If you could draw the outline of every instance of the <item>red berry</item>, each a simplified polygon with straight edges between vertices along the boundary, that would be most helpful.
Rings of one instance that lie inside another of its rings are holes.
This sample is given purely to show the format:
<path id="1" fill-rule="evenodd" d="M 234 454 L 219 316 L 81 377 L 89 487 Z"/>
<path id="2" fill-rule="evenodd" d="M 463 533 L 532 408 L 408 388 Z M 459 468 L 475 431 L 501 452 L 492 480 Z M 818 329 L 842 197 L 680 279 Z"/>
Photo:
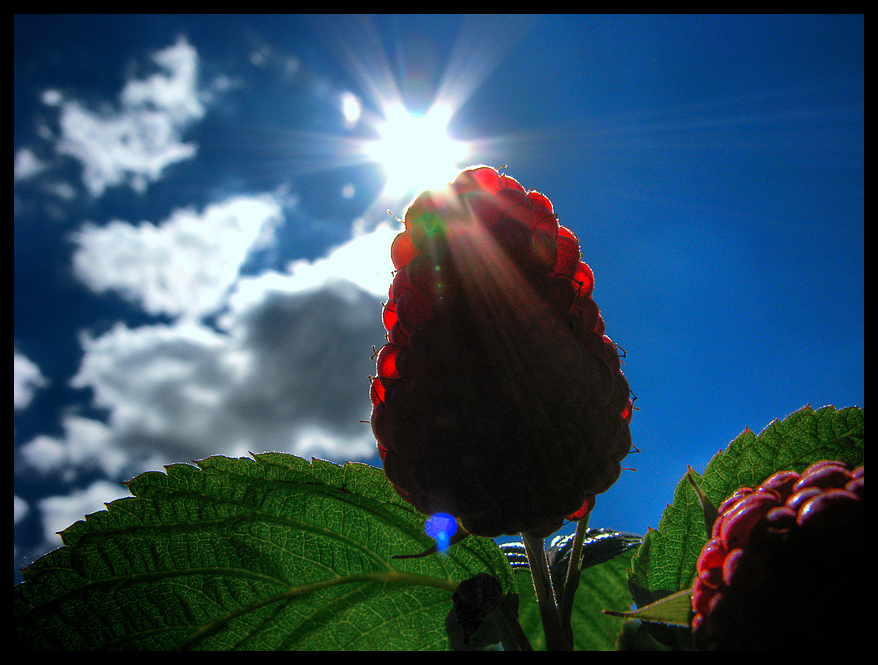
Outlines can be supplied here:
<path id="1" fill-rule="evenodd" d="M 800 480 L 800 475 L 793 471 L 782 471 L 774 474 L 757 488 L 757 491 L 773 490 L 782 498 L 786 498 L 792 493 L 794 485 Z"/>
<path id="2" fill-rule="evenodd" d="M 377 355 L 377 376 L 372 382 L 372 424 L 386 474 L 402 497 L 427 514 L 441 512 L 454 516 L 468 532 L 491 537 L 522 532 L 548 536 L 569 519 L 581 519 L 594 507 L 594 497 L 614 484 L 631 444 L 629 424 L 633 410 L 630 390 L 621 369 L 620 350 L 604 333 L 604 321 L 593 299 L 594 273 L 582 259 L 577 235 L 560 225 L 549 198 L 484 165 L 465 170 L 444 190 L 422 192 L 405 211 L 405 230 L 392 242 L 391 253 L 396 271 L 383 314 L 389 342 Z"/>
<path id="3" fill-rule="evenodd" d="M 796 521 L 799 526 L 808 526 L 813 529 L 823 529 L 828 530 L 842 522 L 858 518 L 863 509 L 863 502 L 860 497 L 846 489 L 839 489 L 829 488 L 804 502 L 798 512 Z"/>
<path id="4" fill-rule="evenodd" d="M 792 471 L 778 471 L 754 490 L 743 487 L 721 504 L 712 535 L 697 560 L 692 605 L 695 615 L 692 626 L 696 647 L 706 650 L 795 650 L 836 648 L 864 626 L 858 607 L 844 608 L 844 590 L 864 581 L 864 467 L 852 471 L 840 462 L 819 462 L 799 474 Z"/>
<path id="5" fill-rule="evenodd" d="M 794 492 L 807 487 L 827 488 L 842 487 L 852 478 L 850 471 L 841 464 L 835 462 L 821 462 L 810 467 L 804 472 L 799 480 L 793 487 Z"/>
<path id="6" fill-rule="evenodd" d="M 720 532 L 720 539 L 727 550 L 745 546 L 749 543 L 755 527 L 764 519 L 768 512 L 779 505 L 779 500 L 773 492 L 767 491 L 754 493 L 743 498 L 731 506 L 724 515 Z"/>
<path id="7" fill-rule="evenodd" d="M 723 564 L 729 552 L 718 539 L 710 540 L 708 545 L 704 547 L 699 557 L 697 564 L 698 570 L 703 572 L 699 574 L 699 578 L 713 588 L 718 588 L 722 576 L 721 573 Z"/>

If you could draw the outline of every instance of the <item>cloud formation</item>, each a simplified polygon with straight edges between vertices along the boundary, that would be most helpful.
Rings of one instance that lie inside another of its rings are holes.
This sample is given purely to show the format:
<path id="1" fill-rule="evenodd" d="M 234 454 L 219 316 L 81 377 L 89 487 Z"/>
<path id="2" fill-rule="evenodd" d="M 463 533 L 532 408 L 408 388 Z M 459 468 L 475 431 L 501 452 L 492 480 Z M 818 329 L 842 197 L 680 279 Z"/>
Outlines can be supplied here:
<path id="1" fill-rule="evenodd" d="M 67 99 L 59 91 L 51 90 L 42 95 L 45 103 L 59 107 L 59 124 L 61 133 L 56 145 L 57 153 L 75 158 L 82 164 L 84 185 L 93 196 L 101 196 L 108 187 L 125 184 L 142 193 L 150 182 L 156 182 L 169 165 L 192 158 L 196 153 L 196 146 L 183 140 L 185 131 L 205 114 L 198 87 L 198 53 L 186 40 L 181 38 L 172 46 L 153 54 L 152 59 L 161 71 L 145 79 L 130 80 L 122 89 L 118 105 L 92 109 L 76 99 Z"/>
<path id="2" fill-rule="evenodd" d="M 206 207 L 201 213 L 189 208 L 177 210 L 166 220 L 157 225 L 147 222 L 135 224 L 115 219 L 102 227 L 89 222 L 71 236 L 77 248 L 72 258 L 76 276 L 97 294 L 111 291 L 139 305 L 149 314 L 198 317 L 211 313 L 222 305 L 225 293 L 234 283 L 244 262 L 251 252 L 272 242 L 274 229 L 282 222 L 281 205 L 270 196 L 233 197 L 232 199 Z"/>
<path id="3" fill-rule="evenodd" d="M 45 540 L 35 551 L 59 545 L 56 532 L 128 492 L 119 482 L 144 471 L 215 455 L 242 456 L 252 452 L 275 451 L 340 460 L 365 460 L 377 454 L 369 420 L 369 376 L 375 372 L 373 348 L 386 340 L 380 311 L 394 272 L 388 249 L 399 229 L 387 220 L 364 232 L 373 220 L 352 220 L 350 241 L 328 248 L 316 259 L 292 259 L 282 268 L 243 274 L 254 253 L 268 248 L 290 257 L 290 248 L 278 248 L 278 234 L 290 204 L 284 183 L 272 194 L 236 194 L 196 209 L 182 203 L 163 218 L 143 221 L 117 217 L 80 222 L 70 234 L 72 275 L 89 291 L 122 299 L 155 320 L 146 324 L 125 320 L 79 332 L 80 362 L 67 387 L 82 391 L 91 402 L 59 409 L 57 432 L 35 434 L 16 447 L 16 464 L 35 484 L 52 483 L 52 496 L 29 500 L 14 495 L 15 520 L 40 521 Z M 199 56 L 183 38 L 151 56 L 158 72 L 128 81 L 112 104 L 93 107 L 52 88 L 43 92 L 42 103 L 57 110 L 60 133 L 42 137 L 52 141 L 54 153 L 23 148 L 15 155 L 15 183 L 36 178 L 57 166 L 57 155 L 71 157 L 81 164 L 86 191 L 98 199 L 111 187 L 126 186 L 148 195 L 149 185 L 170 175 L 166 167 L 196 156 L 196 146 L 184 140 L 187 131 L 209 111 L 210 87 L 199 84 Z M 15 409 L 20 414 L 48 381 L 36 365 L 15 350 Z M 55 177 L 53 187 L 69 186 L 76 181 Z"/>
<path id="4" fill-rule="evenodd" d="M 102 334 L 81 333 L 82 362 L 70 385 L 91 392 L 94 406 L 107 414 L 105 422 L 74 413 L 63 415 L 61 436 L 39 435 L 20 447 L 20 460 L 41 477 L 55 477 L 71 486 L 96 473 L 110 480 L 81 491 L 48 497 L 38 504 L 47 537 L 106 502 L 128 494 L 118 481 L 169 463 L 188 462 L 212 455 L 243 456 L 252 452 L 275 451 L 332 459 L 366 460 L 376 453 L 370 425 L 369 377 L 375 370 L 372 347 L 382 345 L 385 332 L 381 323 L 381 298 L 328 269 L 335 256 L 348 256 L 353 247 L 346 245 L 312 264 L 298 263 L 296 273 L 274 273 L 270 276 L 239 278 L 238 285 L 250 285 L 236 292 L 214 325 L 183 316 L 171 323 L 131 326 L 121 321 Z M 363 242 L 366 247 L 375 239 L 368 237 Z M 46 542 L 58 544 L 54 535 Z"/>
<path id="5" fill-rule="evenodd" d="M 327 288 L 307 292 L 267 291 L 260 301 L 233 315 L 235 326 L 221 331 L 193 321 L 132 328 L 121 322 L 100 336 L 83 335 L 84 358 L 71 385 L 92 390 L 95 405 L 109 413 L 108 424 L 70 415 L 65 421 L 65 438 L 38 437 L 23 447 L 23 458 L 44 472 L 98 467 L 112 477 L 134 464 L 143 468 L 149 464 L 190 461 L 214 454 L 237 456 L 271 450 L 334 458 L 363 459 L 374 455 L 374 442 L 369 425 L 360 422 L 369 418 L 368 377 L 375 371 L 370 347 L 382 340 L 379 301 L 348 282 L 340 281 Z"/>
<path id="6" fill-rule="evenodd" d="M 48 384 L 48 379 L 43 375 L 38 366 L 18 350 L 14 348 L 14 410 L 21 410 L 26 408 L 31 402 L 37 390 Z"/>
<path id="7" fill-rule="evenodd" d="M 155 311 L 181 314 L 174 322 L 132 327 L 121 321 L 104 333 L 81 333 L 82 362 L 70 385 L 91 391 L 94 406 L 109 414 L 106 423 L 73 414 L 64 416 L 62 437 L 39 435 L 22 447 L 22 458 L 40 473 L 70 473 L 99 470 L 113 478 L 171 462 L 188 461 L 215 454 L 236 455 L 272 450 L 334 458 L 363 459 L 374 455 L 374 442 L 369 425 L 368 377 L 375 372 L 371 349 L 384 343 L 380 292 L 385 294 L 393 271 L 387 248 L 396 231 L 387 224 L 357 236 L 317 260 L 292 262 L 285 271 L 243 277 L 237 273 L 245 253 L 217 279 L 203 287 L 210 294 L 194 301 L 175 300 L 176 290 L 162 287 L 181 279 L 180 294 L 190 293 L 192 281 L 177 265 L 186 262 L 173 256 L 176 251 L 195 264 L 222 263 L 222 242 L 205 249 L 201 242 L 180 242 L 178 226 L 191 224 L 199 238 L 221 236 L 210 219 L 227 220 L 234 206 L 218 206 L 214 214 L 186 215 L 146 231 L 118 222 L 118 229 L 92 227 L 78 238 L 83 250 L 76 262 L 94 287 L 125 289 L 132 300 L 154 306 Z M 162 242 L 146 243 L 153 251 L 131 249 L 139 233 Z M 267 205 L 253 220 L 254 229 L 273 217 Z M 212 325 L 195 315 L 221 310 Z M 247 247 L 231 233 L 230 246 Z M 121 284 L 127 266 L 134 277 Z M 375 273 L 358 268 L 377 263 Z"/>

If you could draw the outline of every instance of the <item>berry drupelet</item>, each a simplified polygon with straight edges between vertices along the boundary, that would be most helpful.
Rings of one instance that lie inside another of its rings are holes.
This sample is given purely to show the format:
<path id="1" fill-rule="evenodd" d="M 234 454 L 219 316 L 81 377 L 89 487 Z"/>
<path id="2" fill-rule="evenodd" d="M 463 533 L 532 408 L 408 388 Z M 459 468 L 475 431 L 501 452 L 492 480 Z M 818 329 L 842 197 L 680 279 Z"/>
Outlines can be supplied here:
<path id="1" fill-rule="evenodd" d="M 865 623 L 862 595 L 865 583 L 864 466 L 852 469 L 837 461 L 820 461 L 800 473 L 780 470 L 755 489 L 742 487 L 720 505 L 711 536 L 698 558 L 692 600 L 694 615 L 692 627 L 696 647 L 703 650 L 818 650 L 843 649 L 860 637 Z"/>

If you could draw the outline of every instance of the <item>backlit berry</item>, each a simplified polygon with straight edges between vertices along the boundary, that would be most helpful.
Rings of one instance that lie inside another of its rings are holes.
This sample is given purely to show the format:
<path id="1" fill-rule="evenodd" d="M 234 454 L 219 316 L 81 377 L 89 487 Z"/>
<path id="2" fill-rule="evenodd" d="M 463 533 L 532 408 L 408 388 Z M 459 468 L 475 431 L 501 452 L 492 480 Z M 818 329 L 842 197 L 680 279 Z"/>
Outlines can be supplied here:
<path id="1" fill-rule="evenodd" d="M 856 592 L 862 589 L 865 577 L 864 538 L 864 466 L 853 470 L 836 461 L 817 462 L 800 474 L 789 470 L 775 473 L 755 490 L 743 487 L 721 504 L 713 533 L 698 558 L 692 600 L 694 619 L 692 624 L 695 646 L 704 650 L 824 650 L 844 647 L 864 628 L 865 621 Z"/>
<path id="2" fill-rule="evenodd" d="M 618 346 L 604 334 L 604 321 L 593 299 L 594 273 L 582 259 L 577 235 L 560 225 L 549 198 L 486 166 L 465 169 L 446 189 L 421 193 L 405 211 L 404 229 L 390 246 L 396 271 L 382 315 L 388 340 L 377 356 L 377 376 L 371 381 L 372 425 L 385 472 L 400 496 L 426 514 L 452 514 L 469 533 L 491 537 L 524 532 L 546 537 L 562 526 L 565 519 L 582 519 L 594 506 L 594 498 L 615 483 L 631 444 L 629 425 L 633 410 L 630 389 L 622 373 Z"/>

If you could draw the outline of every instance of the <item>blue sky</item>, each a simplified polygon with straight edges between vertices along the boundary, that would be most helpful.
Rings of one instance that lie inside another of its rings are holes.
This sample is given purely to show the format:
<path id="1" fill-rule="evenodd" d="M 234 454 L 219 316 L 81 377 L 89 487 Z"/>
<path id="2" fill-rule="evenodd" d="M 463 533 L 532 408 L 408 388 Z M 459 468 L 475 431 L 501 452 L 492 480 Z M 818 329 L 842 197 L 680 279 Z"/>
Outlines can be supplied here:
<path id="1" fill-rule="evenodd" d="M 642 534 L 658 522 L 688 464 L 698 471 L 746 427 L 755 431 L 805 405 L 864 406 L 863 351 L 864 153 L 863 16 L 53 16 L 14 17 L 14 571 L 61 543 L 55 532 L 128 492 L 119 483 L 143 471 L 210 456 L 272 450 L 378 464 L 368 420 L 372 346 L 382 345 L 381 306 L 391 279 L 389 247 L 407 203 L 437 168 L 489 163 L 550 197 L 562 223 L 574 230 L 596 278 L 595 295 L 611 337 L 628 352 L 624 370 L 637 399 L 630 470 L 598 502 L 590 524 Z M 387 145 L 401 113 L 434 118 L 439 111 L 457 154 L 446 154 L 425 128 L 399 145 Z"/>

